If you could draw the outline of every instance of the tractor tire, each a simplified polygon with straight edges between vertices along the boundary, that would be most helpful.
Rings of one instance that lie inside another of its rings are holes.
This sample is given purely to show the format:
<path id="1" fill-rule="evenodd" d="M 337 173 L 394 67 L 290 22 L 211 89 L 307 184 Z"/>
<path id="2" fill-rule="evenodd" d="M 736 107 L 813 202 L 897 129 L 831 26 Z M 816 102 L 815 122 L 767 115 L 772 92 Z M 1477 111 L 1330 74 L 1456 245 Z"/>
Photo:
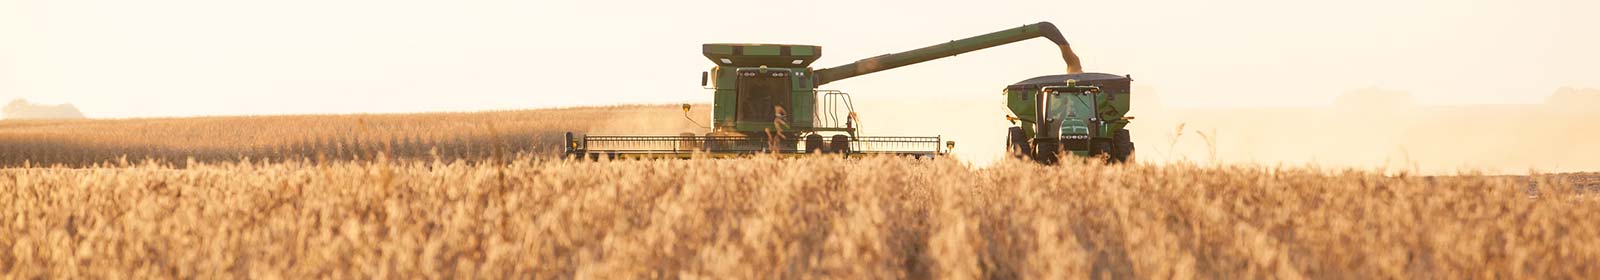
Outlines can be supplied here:
<path id="1" fill-rule="evenodd" d="M 1008 130 L 1008 134 L 1006 150 L 1008 155 L 1021 159 L 1027 157 L 1033 153 L 1023 130 L 1021 127 L 1010 127 Z"/>
<path id="2" fill-rule="evenodd" d="M 820 135 L 813 134 L 805 137 L 805 153 L 817 153 L 825 151 L 824 146 L 824 141 Z"/>
<path id="3" fill-rule="evenodd" d="M 850 153 L 850 144 L 849 146 L 850 139 L 848 135 L 833 135 L 830 140 L 828 152 L 833 153 L 846 154 Z"/>
<path id="4" fill-rule="evenodd" d="M 1125 163 L 1130 161 L 1133 156 L 1135 148 L 1128 130 L 1123 129 L 1116 131 L 1113 137 L 1112 160 L 1115 163 Z"/>
<path id="5" fill-rule="evenodd" d="M 1113 162 L 1113 158 L 1111 153 L 1113 149 L 1112 143 L 1108 140 L 1096 139 L 1092 139 L 1088 148 L 1088 157 L 1093 158 L 1101 158 L 1107 163 Z"/>
<path id="6" fill-rule="evenodd" d="M 1056 164 L 1062 154 L 1060 147 L 1054 140 L 1041 140 L 1035 142 L 1032 152 L 1033 159 L 1037 162 L 1043 164 Z"/>

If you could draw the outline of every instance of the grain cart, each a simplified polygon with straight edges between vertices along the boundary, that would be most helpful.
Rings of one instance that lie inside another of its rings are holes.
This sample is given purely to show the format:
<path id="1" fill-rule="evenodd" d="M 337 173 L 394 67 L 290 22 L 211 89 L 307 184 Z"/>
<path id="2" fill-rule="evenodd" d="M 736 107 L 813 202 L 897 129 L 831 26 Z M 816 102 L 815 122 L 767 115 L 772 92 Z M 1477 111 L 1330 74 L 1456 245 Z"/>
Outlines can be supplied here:
<path id="1" fill-rule="evenodd" d="M 1006 116 L 1015 126 L 1008 128 L 1007 147 L 1012 155 L 1031 159 L 1044 163 L 1056 163 L 1062 155 L 1086 157 L 1104 157 L 1108 162 L 1119 163 L 1128 161 L 1134 154 L 1134 147 L 1126 127 L 1133 118 L 1126 115 L 1130 108 L 1130 91 L 1131 77 L 1100 73 L 1076 73 L 1072 74 L 1043 76 L 1025 80 L 1007 87 L 1004 92 L 1011 115 Z"/>
<path id="2" fill-rule="evenodd" d="M 1070 73 L 1082 72 L 1078 59 L 1055 26 L 1046 21 L 907 51 L 877 56 L 830 68 L 814 69 L 809 66 L 822 55 L 821 47 L 812 45 L 770 44 L 703 44 L 701 53 L 716 65 L 701 75 L 701 85 L 713 91 L 713 103 L 708 134 L 687 133 L 669 136 L 576 135 L 568 131 L 564 148 L 567 156 L 579 158 L 686 158 L 696 154 L 712 157 L 736 156 L 760 153 L 786 155 L 825 153 L 849 156 L 884 154 L 932 157 L 944 155 L 955 145 L 936 136 L 863 136 L 849 93 L 835 90 L 823 90 L 818 87 L 835 81 L 1039 37 L 1045 37 L 1057 45 Z"/>

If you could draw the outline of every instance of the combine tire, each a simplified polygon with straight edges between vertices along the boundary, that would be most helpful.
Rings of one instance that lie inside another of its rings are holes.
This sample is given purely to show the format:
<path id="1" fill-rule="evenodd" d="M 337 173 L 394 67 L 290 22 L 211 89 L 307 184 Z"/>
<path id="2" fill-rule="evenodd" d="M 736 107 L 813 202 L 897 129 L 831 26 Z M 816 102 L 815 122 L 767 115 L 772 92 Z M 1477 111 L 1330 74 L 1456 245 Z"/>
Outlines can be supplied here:
<path id="1" fill-rule="evenodd" d="M 683 152 L 702 151 L 702 143 L 698 141 L 692 139 L 697 135 L 689 132 L 685 132 L 680 134 L 681 138 L 678 149 L 679 152 Z"/>
<path id="2" fill-rule="evenodd" d="M 736 147 L 736 143 L 732 141 L 719 139 L 715 141 L 711 139 L 720 136 L 729 136 L 725 134 L 719 134 L 714 132 L 706 134 L 707 140 L 701 143 L 701 148 L 705 151 L 715 153 L 730 150 Z"/>
<path id="3" fill-rule="evenodd" d="M 1128 130 L 1124 129 L 1116 131 L 1113 137 L 1111 160 L 1115 163 L 1125 163 L 1131 160 L 1135 149 Z"/>
<path id="4" fill-rule="evenodd" d="M 823 139 L 820 135 L 813 134 L 805 137 L 805 141 L 806 153 L 816 153 L 820 152 L 825 151 Z"/>
<path id="5" fill-rule="evenodd" d="M 850 153 L 849 136 L 840 134 L 832 136 L 830 142 L 830 147 L 828 151 L 832 153 L 846 154 Z"/>
<path id="6" fill-rule="evenodd" d="M 1026 158 L 1027 156 L 1032 154 L 1028 141 L 1025 137 L 1025 133 L 1021 127 L 1010 127 L 1008 130 L 1007 147 L 1006 145 L 1007 153 L 1010 155 L 1017 158 Z"/>

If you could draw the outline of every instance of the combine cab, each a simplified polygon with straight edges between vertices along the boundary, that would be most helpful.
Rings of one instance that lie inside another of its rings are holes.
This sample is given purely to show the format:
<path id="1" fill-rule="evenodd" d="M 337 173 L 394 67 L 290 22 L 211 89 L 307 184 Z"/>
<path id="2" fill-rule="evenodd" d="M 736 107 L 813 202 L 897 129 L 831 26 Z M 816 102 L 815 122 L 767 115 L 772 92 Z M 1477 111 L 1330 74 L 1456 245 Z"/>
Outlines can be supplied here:
<path id="1" fill-rule="evenodd" d="M 809 66 L 821 56 L 822 47 L 809 45 L 767 44 L 703 44 L 701 53 L 716 66 L 701 75 L 701 85 L 712 90 L 713 102 L 709 132 L 664 136 L 611 136 L 567 134 L 565 152 L 569 157 L 590 159 L 607 158 L 687 158 L 692 156 L 723 157 L 756 154 L 800 155 L 822 153 L 850 156 L 882 154 L 933 157 L 945 155 L 955 144 L 936 136 L 920 137 L 885 137 L 863 136 L 849 95 L 841 91 L 817 89 L 822 85 L 839 80 L 1038 37 L 1048 38 L 1059 47 L 1070 73 L 1082 72 L 1078 60 L 1055 26 L 1046 21 L 899 53 L 882 55 L 835 67 L 814 70 Z"/>

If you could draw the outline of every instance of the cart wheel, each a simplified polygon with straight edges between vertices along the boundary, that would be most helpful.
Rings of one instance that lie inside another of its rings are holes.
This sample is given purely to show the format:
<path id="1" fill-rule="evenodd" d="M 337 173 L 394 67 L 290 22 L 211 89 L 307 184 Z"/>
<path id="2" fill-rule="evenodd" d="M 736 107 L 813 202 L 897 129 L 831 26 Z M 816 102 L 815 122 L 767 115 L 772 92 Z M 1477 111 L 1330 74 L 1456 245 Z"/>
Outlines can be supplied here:
<path id="1" fill-rule="evenodd" d="M 829 152 L 833 153 L 837 153 L 846 154 L 850 152 L 850 144 L 849 146 L 850 139 L 848 135 L 844 135 L 835 135 L 831 137 Z"/>
<path id="2" fill-rule="evenodd" d="M 1114 133 L 1113 141 L 1112 158 L 1115 163 L 1123 163 L 1131 161 L 1134 151 L 1134 144 L 1131 140 L 1128 130 L 1122 129 Z"/>
<path id="3" fill-rule="evenodd" d="M 805 149 L 806 153 L 816 153 L 820 152 L 825 151 L 824 145 L 824 141 L 820 135 L 813 134 L 805 137 Z"/>
<path id="4" fill-rule="evenodd" d="M 1007 145 L 1007 153 L 1012 156 L 1018 158 L 1026 158 L 1032 154 L 1031 150 L 1022 128 L 1020 127 L 1010 127 L 1008 130 Z"/>

